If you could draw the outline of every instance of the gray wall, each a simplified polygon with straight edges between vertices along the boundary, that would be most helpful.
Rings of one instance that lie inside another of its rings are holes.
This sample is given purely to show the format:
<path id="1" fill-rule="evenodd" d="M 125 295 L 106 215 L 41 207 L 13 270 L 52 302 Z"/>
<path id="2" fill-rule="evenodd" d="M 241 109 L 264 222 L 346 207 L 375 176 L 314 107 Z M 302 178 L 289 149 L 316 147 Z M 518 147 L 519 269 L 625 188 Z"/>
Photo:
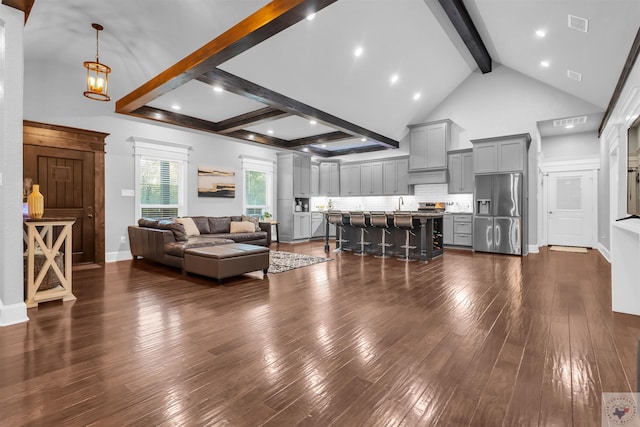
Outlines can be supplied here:
<path id="1" fill-rule="evenodd" d="M 595 130 L 590 132 L 578 133 L 558 136 L 542 137 L 541 144 L 541 149 L 545 159 L 556 158 L 582 156 L 587 156 L 600 157 L 600 143 Z"/>

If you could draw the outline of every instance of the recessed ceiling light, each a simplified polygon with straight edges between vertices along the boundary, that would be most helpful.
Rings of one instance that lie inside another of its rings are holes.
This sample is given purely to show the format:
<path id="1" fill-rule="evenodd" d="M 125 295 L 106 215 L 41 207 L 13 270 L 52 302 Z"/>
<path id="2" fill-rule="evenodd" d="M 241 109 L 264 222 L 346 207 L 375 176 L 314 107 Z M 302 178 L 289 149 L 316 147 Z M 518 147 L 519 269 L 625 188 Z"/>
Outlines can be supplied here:
<path id="1" fill-rule="evenodd" d="M 565 128 L 567 129 L 571 129 L 575 126 L 571 124 L 570 125 L 566 125 Z"/>
<path id="2" fill-rule="evenodd" d="M 355 49 L 354 54 L 356 57 L 360 57 L 363 53 L 363 48 L 360 46 L 359 46 Z"/>
<path id="3" fill-rule="evenodd" d="M 309 121 L 310 125 L 316 125 L 317 123 L 317 121 L 312 119 L 312 120 Z"/>
<path id="4" fill-rule="evenodd" d="M 414 100 L 417 100 L 421 98 L 421 93 L 418 92 L 414 94 L 413 97 Z"/>
<path id="5" fill-rule="evenodd" d="M 214 86 L 213 89 L 216 92 L 223 92 L 223 91 L 222 87 L 218 86 Z"/>
<path id="6" fill-rule="evenodd" d="M 266 131 L 268 132 L 267 133 L 271 135 L 275 134 L 273 133 L 275 132 L 271 129 L 270 129 Z"/>
<path id="7" fill-rule="evenodd" d="M 315 13 L 312 13 L 310 14 L 305 18 L 310 21 L 314 19 L 316 15 Z"/>
<path id="8" fill-rule="evenodd" d="M 547 68 L 551 65 L 550 64 L 548 61 L 541 61 L 540 64 L 542 67 Z"/>
<path id="9" fill-rule="evenodd" d="M 397 74 L 393 74 L 390 78 L 390 80 L 391 84 L 395 84 L 398 80 L 399 79 L 399 75 Z"/>
<path id="10" fill-rule="evenodd" d="M 309 150 L 310 149 L 306 147 L 304 148 L 303 149 L 304 152 L 308 152 Z"/>
<path id="11" fill-rule="evenodd" d="M 322 148 L 326 148 L 328 146 L 326 144 L 322 144 L 321 146 Z"/>
<path id="12" fill-rule="evenodd" d="M 253 134 L 251 134 L 247 137 L 252 140 L 255 138 L 255 135 Z"/>
<path id="13" fill-rule="evenodd" d="M 179 110 L 182 108 L 179 105 L 175 104 L 170 107 L 175 110 Z"/>
<path id="14" fill-rule="evenodd" d="M 547 35 L 546 34 L 545 30 L 540 29 L 535 32 L 535 33 L 538 38 L 543 38 Z"/>
<path id="15" fill-rule="evenodd" d="M 361 138 L 360 139 L 361 142 L 366 142 L 367 140 L 367 138 L 363 137 Z"/>

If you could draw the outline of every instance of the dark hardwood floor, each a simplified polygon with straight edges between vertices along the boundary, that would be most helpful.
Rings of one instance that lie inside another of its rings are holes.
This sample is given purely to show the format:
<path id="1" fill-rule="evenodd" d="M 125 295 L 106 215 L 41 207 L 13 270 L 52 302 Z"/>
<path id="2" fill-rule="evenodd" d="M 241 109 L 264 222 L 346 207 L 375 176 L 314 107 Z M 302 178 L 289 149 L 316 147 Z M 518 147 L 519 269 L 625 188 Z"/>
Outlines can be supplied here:
<path id="1" fill-rule="evenodd" d="M 114 425 L 363 426 L 391 425 L 494 426 L 598 426 L 602 391 L 626 392 L 635 387 L 636 340 L 640 332 L 640 317 L 611 313 L 610 267 L 601 255 L 591 249 L 588 254 L 550 252 L 545 248 L 524 258 L 447 250 L 444 256 L 425 265 L 331 253 L 332 261 L 258 279 L 256 273 L 229 280 L 222 285 L 201 277 L 185 277 L 177 270 L 140 260 L 107 264 L 105 269 L 74 271 L 75 303 L 49 302 L 29 311 L 30 322 L 0 329 L 0 425 Z M 322 242 L 293 245 L 280 244 L 278 249 L 324 256 Z"/>

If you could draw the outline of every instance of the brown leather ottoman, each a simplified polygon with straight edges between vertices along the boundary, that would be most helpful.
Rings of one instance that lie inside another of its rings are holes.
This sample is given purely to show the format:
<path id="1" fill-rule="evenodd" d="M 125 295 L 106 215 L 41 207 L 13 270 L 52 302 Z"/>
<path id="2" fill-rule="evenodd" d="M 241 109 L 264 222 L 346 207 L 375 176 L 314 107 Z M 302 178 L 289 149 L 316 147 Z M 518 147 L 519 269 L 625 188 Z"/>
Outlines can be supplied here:
<path id="1" fill-rule="evenodd" d="M 258 270 L 262 270 L 266 276 L 269 265 L 269 249 L 265 247 L 253 245 L 236 243 L 207 247 L 192 248 L 184 250 L 184 274 L 193 273 L 215 278 L 221 283 L 222 279 Z"/>

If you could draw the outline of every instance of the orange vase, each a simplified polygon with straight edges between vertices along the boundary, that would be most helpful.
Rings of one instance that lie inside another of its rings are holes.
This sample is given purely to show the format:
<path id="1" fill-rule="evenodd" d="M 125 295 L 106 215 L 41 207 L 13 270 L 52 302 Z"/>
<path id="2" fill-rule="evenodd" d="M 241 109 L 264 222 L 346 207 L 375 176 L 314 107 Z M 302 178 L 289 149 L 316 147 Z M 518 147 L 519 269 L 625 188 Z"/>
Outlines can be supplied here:
<path id="1" fill-rule="evenodd" d="M 30 218 L 42 218 L 44 211 L 44 196 L 40 193 L 38 184 L 34 184 L 31 194 L 27 197 L 28 210 L 28 214 Z"/>

